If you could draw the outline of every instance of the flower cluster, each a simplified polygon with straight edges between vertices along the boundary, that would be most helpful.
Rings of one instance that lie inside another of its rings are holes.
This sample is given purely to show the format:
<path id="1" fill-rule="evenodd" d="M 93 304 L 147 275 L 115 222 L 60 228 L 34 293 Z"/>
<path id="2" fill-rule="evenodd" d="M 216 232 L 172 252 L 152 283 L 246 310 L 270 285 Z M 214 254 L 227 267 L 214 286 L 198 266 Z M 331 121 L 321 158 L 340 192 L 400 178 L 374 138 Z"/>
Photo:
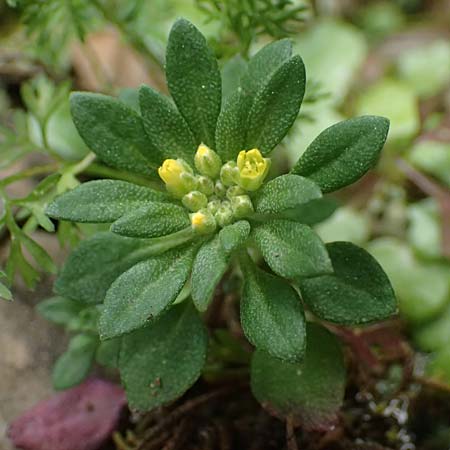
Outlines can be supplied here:
<path id="1" fill-rule="evenodd" d="M 221 228 L 247 216 L 255 211 L 249 194 L 255 191 L 261 186 L 269 171 L 271 162 L 269 158 L 264 158 L 258 148 L 247 151 L 243 150 L 238 154 L 237 161 L 229 161 L 223 164 L 219 155 L 204 144 L 200 144 L 196 152 L 194 159 L 196 174 L 191 166 L 183 158 L 173 159 L 166 159 L 158 171 L 159 175 L 164 182 L 168 191 L 176 198 L 181 200 L 183 205 L 191 212 L 190 217 L 192 227 L 194 231 L 200 234 L 208 234 L 214 232 L 217 227 Z"/>

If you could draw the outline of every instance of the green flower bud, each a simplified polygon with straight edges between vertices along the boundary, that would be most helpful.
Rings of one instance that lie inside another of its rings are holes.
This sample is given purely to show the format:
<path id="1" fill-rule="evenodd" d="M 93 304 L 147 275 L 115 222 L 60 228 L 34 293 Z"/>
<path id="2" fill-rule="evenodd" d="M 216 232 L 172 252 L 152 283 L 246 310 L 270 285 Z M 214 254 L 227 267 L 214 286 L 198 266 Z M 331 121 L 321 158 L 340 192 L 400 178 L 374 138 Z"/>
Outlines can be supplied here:
<path id="1" fill-rule="evenodd" d="M 182 198 L 183 205 L 191 211 L 195 212 L 201 209 L 206 207 L 208 202 L 206 195 L 201 192 L 197 191 L 191 191 Z"/>
<path id="2" fill-rule="evenodd" d="M 211 199 L 207 205 L 207 209 L 214 215 L 217 211 L 221 205 L 221 201 L 218 199 Z"/>
<path id="3" fill-rule="evenodd" d="M 196 233 L 201 234 L 209 234 L 215 231 L 217 225 L 214 216 L 206 209 L 202 209 L 194 213 L 190 214 L 191 224 L 192 228 Z"/>
<path id="4" fill-rule="evenodd" d="M 181 198 L 190 191 L 195 189 L 198 181 L 196 180 L 192 169 L 187 162 L 180 158 L 176 160 L 172 159 L 166 159 L 158 170 L 159 175 L 164 182 L 168 191 L 177 198 Z"/>
<path id="5" fill-rule="evenodd" d="M 234 161 L 230 161 L 225 164 L 222 167 L 220 171 L 220 178 L 222 182 L 225 186 L 231 186 L 237 183 L 239 179 L 239 170 L 236 163 Z"/>
<path id="6" fill-rule="evenodd" d="M 195 165 L 199 173 L 203 175 L 208 176 L 214 179 L 219 175 L 222 164 L 222 162 L 218 154 L 205 145 L 200 143 L 194 158 Z"/>
<path id="7" fill-rule="evenodd" d="M 234 218 L 233 216 L 233 212 L 231 207 L 231 203 L 227 201 L 223 201 L 214 216 L 218 225 L 221 227 L 223 227 L 232 223 Z"/>
<path id="8" fill-rule="evenodd" d="M 233 197 L 246 194 L 246 191 L 239 186 L 235 185 L 228 188 L 226 194 L 227 198 L 231 200 L 232 198 Z"/>
<path id="9" fill-rule="evenodd" d="M 219 180 L 217 180 L 215 184 L 215 193 L 218 197 L 222 198 L 225 197 L 227 189 L 226 188 L 223 183 Z"/>
<path id="10" fill-rule="evenodd" d="M 236 219 L 240 219 L 246 217 L 254 212 L 252 201 L 248 195 L 239 195 L 231 198 L 231 205 L 234 216 Z"/>
<path id="11" fill-rule="evenodd" d="M 238 156 L 237 161 L 237 166 L 239 171 L 238 184 L 247 191 L 256 191 L 262 184 L 267 175 L 272 161 L 268 158 L 263 158 L 263 157 L 258 149 L 253 149 L 248 151 L 241 151 Z"/>
<path id="12" fill-rule="evenodd" d="M 198 186 L 198 190 L 205 194 L 207 196 L 211 196 L 214 192 L 214 184 L 212 180 L 208 177 L 200 175 L 201 176 L 197 176 Z"/>

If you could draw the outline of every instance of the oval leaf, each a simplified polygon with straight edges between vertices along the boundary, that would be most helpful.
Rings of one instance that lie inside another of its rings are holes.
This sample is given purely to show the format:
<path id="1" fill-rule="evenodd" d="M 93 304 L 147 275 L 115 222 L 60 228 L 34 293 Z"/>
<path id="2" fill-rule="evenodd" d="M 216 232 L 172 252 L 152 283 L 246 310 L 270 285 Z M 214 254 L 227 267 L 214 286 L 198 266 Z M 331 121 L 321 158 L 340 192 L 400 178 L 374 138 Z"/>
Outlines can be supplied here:
<path id="1" fill-rule="evenodd" d="M 240 313 L 243 330 L 249 341 L 259 349 L 285 361 L 297 362 L 302 360 L 305 349 L 305 320 L 302 305 L 296 292 L 289 284 L 280 278 L 264 272 L 251 264 L 243 264 L 244 280 Z"/>
<path id="2" fill-rule="evenodd" d="M 204 37 L 196 27 L 185 19 L 178 19 L 172 27 L 169 37 L 166 55 L 166 74 L 169 90 L 179 110 L 189 126 L 196 139 L 198 144 L 202 142 L 215 149 L 215 132 L 217 120 L 221 106 L 221 77 L 217 62 Z"/>
<path id="3" fill-rule="evenodd" d="M 258 213 L 264 213 L 273 214 L 282 212 L 297 207 L 322 196 L 320 189 L 314 182 L 306 178 L 300 176 L 287 174 L 278 177 L 268 182 L 258 192 L 258 194 L 254 201 L 255 211 Z"/>
<path id="4" fill-rule="evenodd" d="M 161 156 L 161 162 L 167 158 L 175 158 L 180 157 L 192 164 L 194 160 L 194 156 L 197 146 L 194 137 L 185 121 L 169 98 L 166 97 L 149 87 L 144 85 L 139 89 L 139 99 L 141 112 L 143 119 L 144 128 L 150 140 Z"/>
<path id="5" fill-rule="evenodd" d="M 112 232 L 125 236 L 141 238 L 148 238 L 164 236 L 177 232 L 191 226 L 191 223 L 186 209 L 180 206 L 172 204 L 154 203 L 148 203 L 148 204 L 125 215 L 111 225 Z"/>
<path id="6" fill-rule="evenodd" d="M 268 154 L 284 137 L 297 117 L 304 94 L 305 88 L 305 71 L 302 59 L 297 54 L 280 67 L 273 75 L 269 82 L 257 93 L 248 117 L 246 141 L 246 148 L 257 148 L 264 154 Z"/>
<path id="7" fill-rule="evenodd" d="M 109 223 L 115 221 L 128 211 L 138 208 L 150 202 L 164 202 L 170 200 L 169 196 L 165 193 L 124 181 L 116 180 L 95 180 L 84 183 L 72 190 L 57 197 L 46 209 L 46 214 L 53 218 L 60 220 L 65 220 L 84 223 Z"/>
<path id="8" fill-rule="evenodd" d="M 326 275 L 304 280 L 300 284 L 302 297 L 314 314 L 320 318 L 335 323 L 349 325 L 357 325 L 385 319 L 396 313 L 397 307 L 395 295 L 388 278 L 381 267 L 371 255 L 361 248 L 348 242 L 333 242 L 326 246 L 333 264 L 334 274 Z"/>
<path id="9" fill-rule="evenodd" d="M 324 244 L 313 230 L 308 226 L 304 224 L 285 220 L 273 220 L 254 227 L 253 236 L 262 253 L 265 260 L 271 269 L 280 276 L 291 279 L 311 277 L 332 272 L 332 266 Z"/>
<path id="10" fill-rule="evenodd" d="M 144 130 L 141 117 L 131 108 L 115 98 L 100 94 L 75 92 L 71 95 L 70 99 L 72 118 L 79 133 L 88 147 L 103 161 L 107 164 L 118 169 L 125 170 L 149 176 L 152 172 L 150 166 L 157 168 L 160 163 L 160 158 L 148 139 Z"/>
<path id="11" fill-rule="evenodd" d="M 185 284 L 190 273 L 193 260 L 195 247 L 191 246 L 186 248 L 165 253 L 142 262 L 134 266 L 118 278 L 109 288 L 105 298 L 104 306 L 99 322 L 99 332 L 102 339 L 110 339 L 137 329 L 160 314 L 175 300 Z"/>
<path id="12" fill-rule="evenodd" d="M 389 128 L 389 122 L 386 118 L 375 116 L 363 116 L 343 121 L 328 128 L 319 135 L 310 145 L 294 167 L 292 173 L 307 177 L 316 182 L 324 193 L 331 192 L 351 184 L 360 178 L 376 164 L 381 150 L 386 140 Z"/>
<path id="13" fill-rule="evenodd" d="M 130 407 L 142 410 L 149 410 L 170 402 L 181 396 L 199 377 L 205 361 L 208 341 L 206 329 L 198 314 L 190 303 L 186 302 L 172 308 L 155 322 L 148 326 L 124 337 L 120 354 L 119 363 L 121 378 L 125 387 Z"/>
<path id="14" fill-rule="evenodd" d="M 281 361 L 260 350 L 256 351 L 253 356 L 251 366 L 251 385 L 253 393 L 257 399 L 268 412 L 282 419 L 293 417 L 297 423 L 307 430 L 317 430 L 324 431 L 330 429 L 338 419 L 337 414 L 343 400 L 345 387 L 345 370 L 342 351 L 337 339 L 322 327 L 316 324 L 307 324 L 307 341 L 305 359 L 300 363 L 294 364 Z"/>

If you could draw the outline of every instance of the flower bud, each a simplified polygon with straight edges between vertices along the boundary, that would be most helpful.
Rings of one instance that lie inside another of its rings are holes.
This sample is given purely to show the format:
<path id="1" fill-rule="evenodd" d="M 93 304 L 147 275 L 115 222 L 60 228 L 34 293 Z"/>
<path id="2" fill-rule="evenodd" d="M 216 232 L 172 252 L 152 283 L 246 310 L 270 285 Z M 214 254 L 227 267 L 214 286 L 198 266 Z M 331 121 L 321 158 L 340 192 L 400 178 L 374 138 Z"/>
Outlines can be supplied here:
<path id="1" fill-rule="evenodd" d="M 195 212 L 201 209 L 206 207 L 208 202 L 206 195 L 199 191 L 192 191 L 182 197 L 182 202 L 185 207 L 191 211 Z"/>
<path id="2" fill-rule="evenodd" d="M 237 183 L 237 182 L 239 178 L 239 170 L 235 162 L 234 161 L 230 161 L 225 164 L 224 164 L 220 170 L 220 178 L 222 182 L 225 186 L 231 186 Z"/>
<path id="3" fill-rule="evenodd" d="M 214 192 L 214 184 L 210 177 L 199 175 L 201 176 L 197 176 L 198 188 L 198 190 L 207 196 L 212 195 Z"/>
<path id="4" fill-rule="evenodd" d="M 209 211 L 214 215 L 217 211 L 221 205 L 221 201 L 218 199 L 212 199 L 208 202 L 207 207 L 208 211 Z"/>
<path id="5" fill-rule="evenodd" d="M 218 225 L 221 227 L 223 227 L 232 223 L 234 218 L 233 213 L 230 202 L 226 201 L 223 201 L 214 216 Z"/>
<path id="6" fill-rule="evenodd" d="M 164 182 L 168 191 L 177 198 L 181 198 L 190 191 L 196 189 L 197 182 L 192 169 L 183 159 L 166 159 L 158 170 L 158 174 Z"/>
<path id="7" fill-rule="evenodd" d="M 254 212 L 253 205 L 249 196 L 247 195 L 239 195 L 231 198 L 231 206 L 233 214 L 236 219 L 240 219 L 248 216 Z"/>
<path id="8" fill-rule="evenodd" d="M 195 165 L 199 173 L 203 175 L 208 176 L 214 179 L 219 175 L 222 164 L 222 162 L 218 154 L 205 145 L 204 144 L 200 144 L 195 155 L 194 160 Z"/>
<path id="9" fill-rule="evenodd" d="M 206 209 L 202 209 L 197 212 L 190 214 L 191 224 L 192 228 L 196 233 L 201 234 L 208 234 L 214 232 L 216 228 L 216 221 L 213 215 Z"/>
<path id="10" fill-rule="evenodd" d="M 239 186 L 235 185 L 228 188 L 227 191 L 226 195 L 229 200 L 233 199 L 231 198 L 233 197 L 246 194 L 246 191 Z"/>
<path id="11" fill-rule="evenodd" d="M 215 193 L 217 196 L 221 198 L 225 196 L 227 190 L 223 183 L 219 180 L 217 180 L 215 184 Z"/>
<path id="12" fill-rule="evenodd" d="M 258 149 L 253 149 L 248 151 L 243 150 L 239 154 L 237 160 L 237 165 L 239 172 L 239 177 L 238 184 L 247 191 L 255 191 L 261 186 L 268 173 L 271 162 L 269 158 L 263 158 L 263 157 Z"/>

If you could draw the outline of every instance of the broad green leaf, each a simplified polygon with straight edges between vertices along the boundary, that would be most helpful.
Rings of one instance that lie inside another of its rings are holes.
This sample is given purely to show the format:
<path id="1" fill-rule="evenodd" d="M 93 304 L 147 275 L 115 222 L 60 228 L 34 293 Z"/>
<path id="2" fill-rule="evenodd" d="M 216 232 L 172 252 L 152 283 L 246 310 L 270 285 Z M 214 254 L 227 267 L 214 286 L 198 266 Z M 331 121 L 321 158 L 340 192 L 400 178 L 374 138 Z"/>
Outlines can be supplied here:
<path id="1" fill-rule="evenodd" d="M 145 205 L 149 202 L 165 202 L 170 200 L 169 196 L 165 193 L 154 190 L 147 187 L 139 186 L 125 181 L 117 180 L 94 180 L 82 184 L 74 189 L 59 196 L 51 203 L 47 206 L 46 213 L 51 217 L 60 220 L 67 220 L 75 222 L 100 223 L 109 223 L 115 221 L 127 212 Z"/>
<path id="2" fill-rule="evenodd" d="M 389 277 L 399 300 L 400 311 L 403 318 L 416 323 L 423 323 L 439 315 L 445 308 L 450 297 L 450 271 L 447 265 L 433 261 L 421 261 L 406 244 L 394 238 L 385 237 L 371 241 L 367 247 L 368 251 L 378 260 Z"/>
<path id="3" fill-rule="evenodd" d="M 174 250 L 146 260 L 132 267 L 113 282 L 106 295 L 103 309 L 99 322 L 99 332 L 102 340 L 117 337 L 141 327 L 158 316 L 175 301 L 189 277 L 196 248 L 195 246 L 189 246 L 182 249 Z"/>
<path id="4" fill-rule="evenodd" d="M 145 175 L 151 175 L 153 169 L 157 168 L 160 163 L 159 155 L 147 138 L 141 118 L 134 110 L 115 98 L 100 94 L 76 92 L 72 94 L 70 100 L 72 117 L 77 129 L 87 146 L 103 161 L 108 165 L 118 169 L 125 170 Z"/>
<path id="5" fill-rule="evenodd" d="M 124 272 L 139 262 L 149 257 L 153 253 L 146 240 L 123 237 L 105 231 L 83 241 L 70 255 L 66 261 L 56 281 L 54 288 L 56 293 L 62 296 L 87 303 L 101 303 L 111 283 Z"/>
<path id="6" fill-rule="evenodd" d="M 100 365 L 111 368 L 118 368 L 119 364 L 119 360 L 122 338 L 116 338 L 105 341 L 100 342 L 96 352 L 96 360 Z"/>
<path id="7" fill-rule="evenodd" d="M 443 312 L 434 320 L 428 322 L 414 329 L 414 339 L 422 351 L 436 351 L 441 348 L 446 348 L 450 340 L 450 303 Z"/>
<path id="8" fill-rule="evenodd" d="M 285 220 L 272 220 L 259 225 L 255 226 L 252 234 L 268 265 L 274 272 L 283 277 L 292 279 L 312 277 L 325 274 L 332 272 L 331 262 L 326 250 L 325 245 L 310 227 L 304 224 Z"/>
<path id="9" fill-rule="evenodd" d="M 123 338 L 119 364 L 122 382 L 125 388 L 130 406 L 142 410 L 150 410 L 173 401 L 185 393 L 199 377 L 205 361 L 208 341 L 207 332 L 203 323 L 191 303 L 185 302 L 173 307 L 155 322 L 146 327 L 128 335 Z"/>
<path id="10" fill-rule="evenodd" d="M 2 283 L 0 281 L 0 298 L 4 299 L 9 301 L 12 300 L 12 294 L 10 290 Z"/>
<path id="11" fill-rule="evenodd" d="M 215 56 L 208 46 L 204 37 L 196 27 L 185 19 L 180 19 L 175 22 L 170 32 L 166 54 L 166 74 L 169 90 L 180 112 L 186 121 L 199 144 L 202 142 L 215 149 L 215 132 L 217 120 L 221 106 L 221 77 Z"/>
<path id="12" fill-rule="evenodd" d="M 305 71 L 302 59 L 298 55 L 293 57 L 279 68 L 261 90 L 257 93 L 249 112 L 245 148 L 257 148 L 264 154 L 268 154 L 285 136 L 297 117 L 305 90 Z"/>
<path id="13" fill-rule="evenodd" d="M 139 91 L 139 95 L 140 107 L 143 120 L 144 128 L 153 146 L 157 149 L 161 159 L 161 163 L 168 158 L 182 158 L 192 164 L 194 160 L 194 156 L 197 146 L 195 139 L 185 121 L 169 98 L 164 96 L 148 86 L 142 85 Z"/>
<path id="14" fill-rule="evenodd" d="M 244 282 L 240 310 L 241 323 L 246 336 L 255 347 L 285 361 L 298 362 L 302 360 L 305 351 L 306 335 L 306 324 L 300 298 L 290 284 L 278 277 L 267 273 L 247 263 L 241 268 L 244 272 Z"/>
<path id="15" fill-rule="evenodd" d="M 269 81 L 272 76 L 279 68 L 282 65 L 290 59 L 292 55 L 292 42 L 288 39 L 281 39 L 268 44 L 251 57 L 249 62 L 247 71 L 242 77 L 241 86 L 246 96 L 252 100 L 255 95 Z"/>
<path id="16" fill-rule="evenodd" d="M 324 193 L 334 191 L 355 182 L 376 164 L 381 150 L 385 142 L 389 128 L 389 121 L 383 117 L 371 116 L 363 116 L 344 121 L 334 125 L 322 132 L 310 145 L 294 167 L 291 172 L 311 179 L 316 182 Z"/>
<path id="17" fill-rule="evenodd" d="M 120 235 L 141 238 L 148 238 L 164 236 L 177 232 L 191 226 L 191 223 L 186 209 L 178 205 L 167 203 L 148 203 L 148 204 L 126 214 L 112 224 L 111 231 Z"/>
<path id="18" fill-rule="evenodd" d="M 88 375 L 94 361 L 96 351 L 98 344 L 98 337 L 90 334 L 79 334 L 72 338 L 69 344 L 68 350 L 59 357 L 55 364 L 52 375 L 53 385 L 56 390 L 64 390 L 74 386 L 82 382 Z"/>
<path id="19" fill-rule="evenodd" d="M 247 128 L 247 120 L 249 112 L 255 100 L 256 93 L 262 89 L 269 82 L 271 77 L 278 68 L 291 57 L 292 51 L 292 45 L 289 40 L 285 39 L 268 44 L 264 47 L 250 59 L 246 72 L 242 75 L 241 86 L 233 93 L 227 96 L 227 99 L 223 106 L 218 119 L 216 133 L 216 149 L 224 161 L 234 160 L 239 152 L 245 148 L 245 143 Z"/>
<path id="20" fill-rule="evenodd" d="M 245 59 L 239 54 L 237 54 L 227 61 L 224 64 L 221 72 L 222 76 L 222 103 L 235 92 L 238 88 L 240 84 L 241 78 L 246 72 L 248 65 Z"/>
<path id="21" fill-rule="evenodd" d="M 236 222 L 221 229 L 218 235 L 219 235 L 220 242 L 224 250 L 228 254 L 235 250 L 246 241 L 249 236 L 251 228 L 249 222 L 242 220 Z"/>
<path id="22" fill-rule="evenodd" d="M 258 191 L 257 196 L 254 200 L 255 211 L 258 213 L 269 214 L 279 213 L 299 206 L 322 196 L 320 189 L 314 182 L 310 180 L 297 175 L 286 174 L 278 177 L 268 182 Z"/>
<path id="23" fill-rule="evenodd" d="M 213 239 L 203 244 L 199 250 L 193 262 L 191 279 L 192 297 L 195 306 L 201 312 L 206 311 L 213 297 L 215 289 L 226 270 L 228 266 L 229 258 L 226 252 L 222 246 L 218 234 Z"/>
<path id="24" fill-rule="evenodd" d="M 49 321 L 61 325 L 68 325 L 74 318 L 78 317 L 79 313 L 85 306 L 76 301 L 61 297 L 53 297 L 39 303 L 36 308 L 39 314 Z"/>
<path id="25" fill-rule="evenodd" d="M 297 423 L 307 430 L 326 430 L 333 426 L 338 418 L 337 414 L 343 402 L 346 380 L 345 368 L 341 346 L 335 337 L 325 329 L 316 324 L 309 323 L 306 332 L 307 339 L 305 356 L 303 362 L 294 364 L 281 361 L 260 350 L 256 351 L 253 356 L 251 366 L 251 385 L 253 393 L 262 406 L 270 413 L 282 419 L 293 417 Z"/>
<path id="26" fill-rule="evenodd" d="M 394 292 L 387 276 L 379 264 L 369 253 L 353 244 L 346 242 L 335 242 L 326 245 L 333 265 L 334 273 L 309 279 L 302 280 L 300 284 L 302 297 L 313 313 L 321 319 L 340 324 L 355 325 L 363 324 L 386 319 L 397 312 L 397 304 Z"/>

